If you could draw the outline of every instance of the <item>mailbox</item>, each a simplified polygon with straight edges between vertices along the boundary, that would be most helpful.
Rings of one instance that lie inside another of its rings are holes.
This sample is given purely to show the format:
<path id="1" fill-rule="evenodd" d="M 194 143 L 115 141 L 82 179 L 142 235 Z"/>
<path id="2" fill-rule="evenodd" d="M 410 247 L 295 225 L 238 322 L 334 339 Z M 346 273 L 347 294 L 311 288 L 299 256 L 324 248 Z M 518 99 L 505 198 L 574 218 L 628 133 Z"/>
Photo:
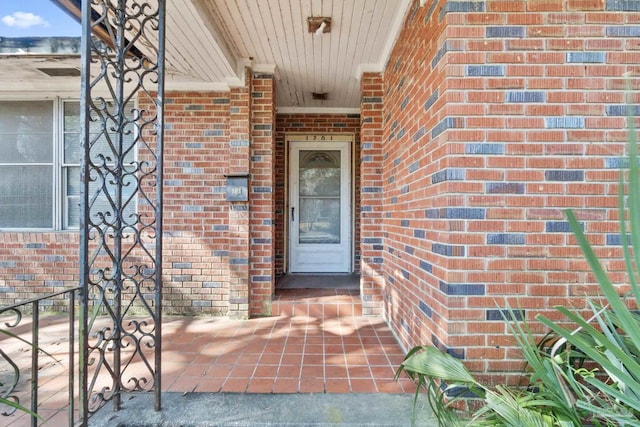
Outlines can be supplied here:
<path id="1" fill-rule="evenodd" d="M 226 189 L 227 201 L 232 202 L 241 202 L 248 201 L 249 197 L 248 196 L 248 184 L 249 174 L 243 174 L 241 175 L 227 175 Z"/>

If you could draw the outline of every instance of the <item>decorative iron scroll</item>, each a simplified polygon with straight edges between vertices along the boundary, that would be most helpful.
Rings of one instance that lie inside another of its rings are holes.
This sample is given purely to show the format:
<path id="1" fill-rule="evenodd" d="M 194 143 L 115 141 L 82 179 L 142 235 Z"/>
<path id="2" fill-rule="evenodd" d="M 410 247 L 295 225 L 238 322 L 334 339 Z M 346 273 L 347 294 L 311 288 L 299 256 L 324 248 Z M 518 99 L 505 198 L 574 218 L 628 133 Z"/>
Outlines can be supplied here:
<path id="1" fill-rule="evenodd" d="M 10 402 L 20 405 L 21 401 L 16 389 L 21 377 L 20 369 L 13 360 L 11 356 L 6 353 L 0 347 L 0 368 L 2 368 L 0 378 L 0 398 L 5 399 Z M 10 330 L 21 324 L 22 320 L 22 312 L 17 308 L 11 307 L 0 311 L 0 324 L 3 329 Z M 5 406 L 0 413 L 3 416 L 9 416 L 16 412 L 16 408 Z"/>
<path id="2" fill-rule="evenodd" d="M 31 426 L 38 426 L 39 420 L 37 416 L 39 401 L 40 378 L 49 381 L 53 377 L 60 379 L 66 375 L 68 380 L 67 399 L 67 411 L 68 425 L 75 425 L 76 396 L 75 391 L 75 332 L 75 307 L 77 288 L 72 288 L 32 298 L 0 309 L 0 418 L 13 415 L 22 411 L 32 411 L 29 417 Z M 46 330 L 51 324 L 47 322 L 43 325 L 40 319 L 41 307 L 50 307 L 51 300 L 63 298 L 67 301 L 68 318 L 67 331 L 68 351 L 66 368 L 62 363 L 63 359 L 57 352 L 49 353 L 52 342 L 48 341 L 56 332 Z M 46 348 L 40 347 L 40 342 L 44 342 Z"/>
<path id="3" fill-rule="evenodd" d="M 162 164 L 164 65 L 164 0 L 87 0 L 82 3 L 83 30 L 82 41 L 82 95 L 81 122 L 83 126 L 82 190 L 80 211 L 81 253 L 81 343 L 80 374 L 82 383 L 80 405 L 85 418 L 111 400 L 118 410 L 122 392 L 155 391 L 155 409 L 160 410 L 162 259 Z"/>

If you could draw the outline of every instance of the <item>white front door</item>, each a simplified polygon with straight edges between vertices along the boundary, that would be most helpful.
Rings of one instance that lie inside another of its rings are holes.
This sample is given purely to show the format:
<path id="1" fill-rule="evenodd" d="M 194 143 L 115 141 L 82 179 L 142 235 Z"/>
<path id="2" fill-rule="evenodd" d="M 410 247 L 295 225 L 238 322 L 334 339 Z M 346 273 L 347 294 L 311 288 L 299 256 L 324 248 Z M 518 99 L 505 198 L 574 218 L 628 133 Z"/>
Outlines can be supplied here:
<path id="1" fill-rule="evenodd" d="M 290 141 L 290 204 L 289 208 L 290 252 L 290 271 L 294 273 L 347 273 L 351 271 L 351 246 L 350 141 L 330 141 L 320 142 L 296 141 L 295 139 Z"/>

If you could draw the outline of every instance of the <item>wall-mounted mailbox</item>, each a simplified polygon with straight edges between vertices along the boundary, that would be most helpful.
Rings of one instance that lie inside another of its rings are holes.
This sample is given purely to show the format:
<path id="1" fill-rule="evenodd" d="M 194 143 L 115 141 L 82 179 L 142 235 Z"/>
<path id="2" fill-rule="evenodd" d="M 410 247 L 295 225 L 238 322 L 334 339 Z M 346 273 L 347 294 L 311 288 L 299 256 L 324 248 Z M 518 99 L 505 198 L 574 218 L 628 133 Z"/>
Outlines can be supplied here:
<path id="1" fill-rule="evenodd" d="M 239 202 L 248 201 L 248 179 L 249 177 L 246 173 L 241 175 L 227 175 L 226 178 L 227 178 L 226 189 L 227 201 L 232 202 Z"/>

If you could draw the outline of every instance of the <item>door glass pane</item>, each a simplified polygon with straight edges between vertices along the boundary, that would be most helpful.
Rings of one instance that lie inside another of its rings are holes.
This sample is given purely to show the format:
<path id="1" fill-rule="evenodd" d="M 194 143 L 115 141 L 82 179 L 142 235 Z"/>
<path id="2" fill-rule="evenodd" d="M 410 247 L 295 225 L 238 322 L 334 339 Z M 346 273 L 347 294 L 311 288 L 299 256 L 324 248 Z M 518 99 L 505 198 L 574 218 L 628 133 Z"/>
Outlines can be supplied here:
<path id="1" fill-rule="evenodd" d="M 340 191 L 341 187 L 340 150 L 325 150 L 321 151 L 301 150 L 299 154 L 299 179 L 300 185 L 299 204 L 300 208 L 299 231 L 299 244 L 337 244 L 341 242 L 341 232 Z"/>
<path id="2" fill-rule="evenodd" d="M 326 196 L 340 197 L 340 151 L 300 151 L 300 197 L 319 196 Z"/>
<path id="3" fill-rule="evenodd" d="M 53 228 L 52 206 L 53 200 L 53 192 L 52 179 L 53 173 L 52 166 L 3 166 L 0 170 L 0 227 L 15 228 Z"/>
<path id="4" fill-rule="evenodd" d="M 340 243 L 340 198 L 304 198 L 300 200 L 299 242 L 309 244 L 336 244 Z"/>

